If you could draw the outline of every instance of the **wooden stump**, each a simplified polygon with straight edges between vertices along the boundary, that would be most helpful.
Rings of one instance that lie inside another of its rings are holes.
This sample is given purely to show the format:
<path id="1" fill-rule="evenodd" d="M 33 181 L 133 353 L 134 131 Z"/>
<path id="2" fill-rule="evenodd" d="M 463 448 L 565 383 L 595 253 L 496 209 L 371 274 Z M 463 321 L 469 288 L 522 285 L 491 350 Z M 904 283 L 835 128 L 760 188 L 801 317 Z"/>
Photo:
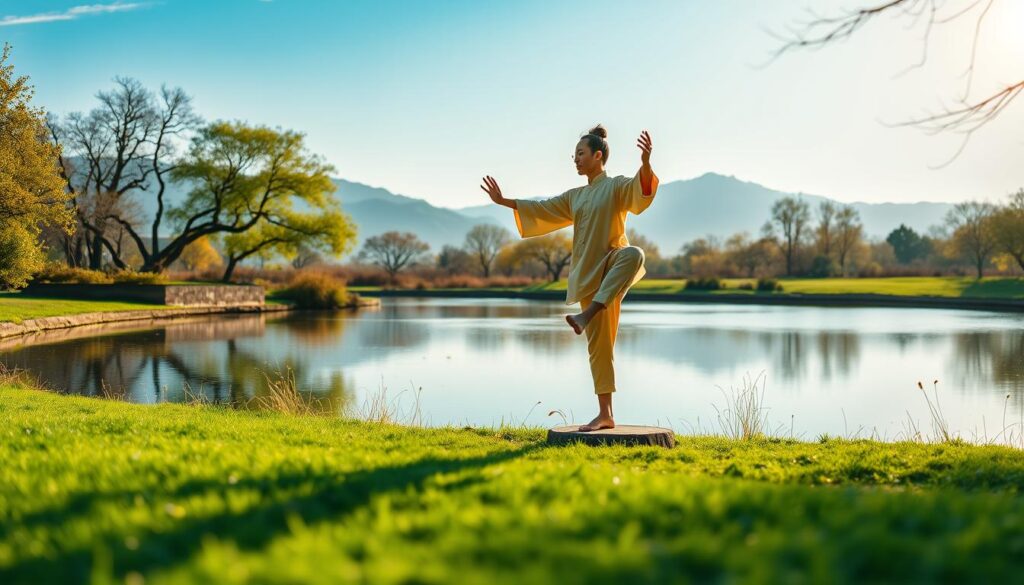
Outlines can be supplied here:
<path id="1" fill-rule="evenodd" d="M 604 444 L 649 445 L 659 446 L 670 448 L 675 447 L 674 434 L 671 430 L 659 427 L 628 425 L 619 425 L 612 429 L 603 429 L 595 431 L 583 432 L 578 430 L 579 424 L 548 429 L 547 442 L 551 444 L 563 444 L 575 442 L 580 442 L 593 445 Z"/>

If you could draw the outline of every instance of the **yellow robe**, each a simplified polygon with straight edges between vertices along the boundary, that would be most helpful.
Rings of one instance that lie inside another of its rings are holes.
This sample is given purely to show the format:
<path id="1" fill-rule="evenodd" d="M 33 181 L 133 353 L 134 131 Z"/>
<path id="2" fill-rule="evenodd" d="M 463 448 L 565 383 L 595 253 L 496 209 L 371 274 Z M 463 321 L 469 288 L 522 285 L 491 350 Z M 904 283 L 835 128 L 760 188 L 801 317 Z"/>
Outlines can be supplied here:
<path id="1" fill-rule="evenodd" d="M 651 183 L 645 191 L 639 169 L 633 177 L 620 176 L 610 177 L 604 172 L 596 176 L 588 185 L 571 189 L 557 196 L 541 201 L 518 199 L 514 213 L 518 230 L 522 238 L 538 236 L 572 225 L 574 230 L 566 303 L 571 305 L 594 293 L 599 289 L 608 262 L 614 250 L 630 246 L 625 234 L 625 219 L 628 212 L 640 214 L 651 205 L 660 180 L 652 172 Z M 627 288 L 642 278 L 646 271 L 642 265 Z"/>
<path id="2" fill-rule="evenodd" d="M 593 302 L 600 302 L 606 307 L 596 315 L 585 329 L 595 394 L 616 392 L 614 369 L 614 346 L 617 333 L 621 300 L 630 287 L 645 275 L 643 250 L 629 244 L 625 234 L 625 217 L 628 212 L 639 214 L 652 204 L 659 180 L 652 172 L 650 185 L 643 185 L 639 170 L 634 177 L 617 176 L 609 179 L 603 171 L 585 186 L 572 189 L 558 196 L 542 201 L 517 200 L 515 215 L 517 227 L 522 237 L 539 236 L 570 225 L 574 226 L 572 257 L 568 281 L 567 304 L 579 302 L 584 310 Z"/>

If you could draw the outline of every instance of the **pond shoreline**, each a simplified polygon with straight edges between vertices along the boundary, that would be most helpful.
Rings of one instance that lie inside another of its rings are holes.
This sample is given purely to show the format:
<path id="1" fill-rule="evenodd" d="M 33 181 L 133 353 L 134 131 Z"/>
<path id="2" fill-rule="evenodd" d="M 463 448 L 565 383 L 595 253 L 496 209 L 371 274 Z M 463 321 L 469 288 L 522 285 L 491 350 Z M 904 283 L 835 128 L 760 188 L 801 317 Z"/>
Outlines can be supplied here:
<path id="1" fill-rule="evenodd" d="M 282 312 L 295 310 L 291 305 L 273 304 L 271 305 L 228 305 L 156 308 L 149 310 L 110 311 L 83 313 L 72 315 L 44 317 L 23 320 L 21 323 L 6 322 L 0 323 L 0 339 L 4 339 L 58 329 L 64 329 L 103 324 L 147 320 L 151 321 L 172 319 L 178 317 L 188 317 L 213 314 Z"/>
<path id="2" fill-rule="evenodd" d="M 626 295 L 623 302 L 664 302 L 806 306 L 931 308 L 991 311 L 1024 312 L 1024 300 L 919 296 L 907 296 L 872 294 L 763 294 L 651 293 L 633 292 Z M 534 300 L 565 300 L 564 291 L 507 291 L 480 289 L 448 290 L 380 289 L 382 290 L 358 290 L 359 295 L 370 297 L 473 298 L 504 298 Z"/>

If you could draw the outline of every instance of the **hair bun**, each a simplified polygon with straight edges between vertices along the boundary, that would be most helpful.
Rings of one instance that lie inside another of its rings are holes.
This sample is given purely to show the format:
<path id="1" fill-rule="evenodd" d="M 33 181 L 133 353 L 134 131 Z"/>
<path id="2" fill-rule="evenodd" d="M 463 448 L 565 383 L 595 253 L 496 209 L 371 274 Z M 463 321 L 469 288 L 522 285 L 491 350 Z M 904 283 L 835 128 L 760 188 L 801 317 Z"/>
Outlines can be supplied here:
<path id="1" fill-rule="evenodd" d="M 595 135 L 603 139 L 606 139 L 608 135 L 607 131 L 600 123 L 593 128 L 587 133 Z"/>

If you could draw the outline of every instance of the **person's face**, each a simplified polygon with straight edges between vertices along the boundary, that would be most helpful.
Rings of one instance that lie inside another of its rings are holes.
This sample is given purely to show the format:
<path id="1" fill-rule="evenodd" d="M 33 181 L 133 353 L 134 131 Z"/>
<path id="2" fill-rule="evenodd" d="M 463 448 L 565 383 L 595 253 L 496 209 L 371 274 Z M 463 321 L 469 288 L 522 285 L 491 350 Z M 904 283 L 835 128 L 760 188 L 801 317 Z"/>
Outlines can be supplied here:
<path id="1" fill-rule="evenodd" d="M 579 175 L 587 175 L 590 171 L 600 169 L 603 163 L 603 155 L 602 151 L 592 152 L 586 140 L 581 139 L 576 146 L 573 159 Z"/>

